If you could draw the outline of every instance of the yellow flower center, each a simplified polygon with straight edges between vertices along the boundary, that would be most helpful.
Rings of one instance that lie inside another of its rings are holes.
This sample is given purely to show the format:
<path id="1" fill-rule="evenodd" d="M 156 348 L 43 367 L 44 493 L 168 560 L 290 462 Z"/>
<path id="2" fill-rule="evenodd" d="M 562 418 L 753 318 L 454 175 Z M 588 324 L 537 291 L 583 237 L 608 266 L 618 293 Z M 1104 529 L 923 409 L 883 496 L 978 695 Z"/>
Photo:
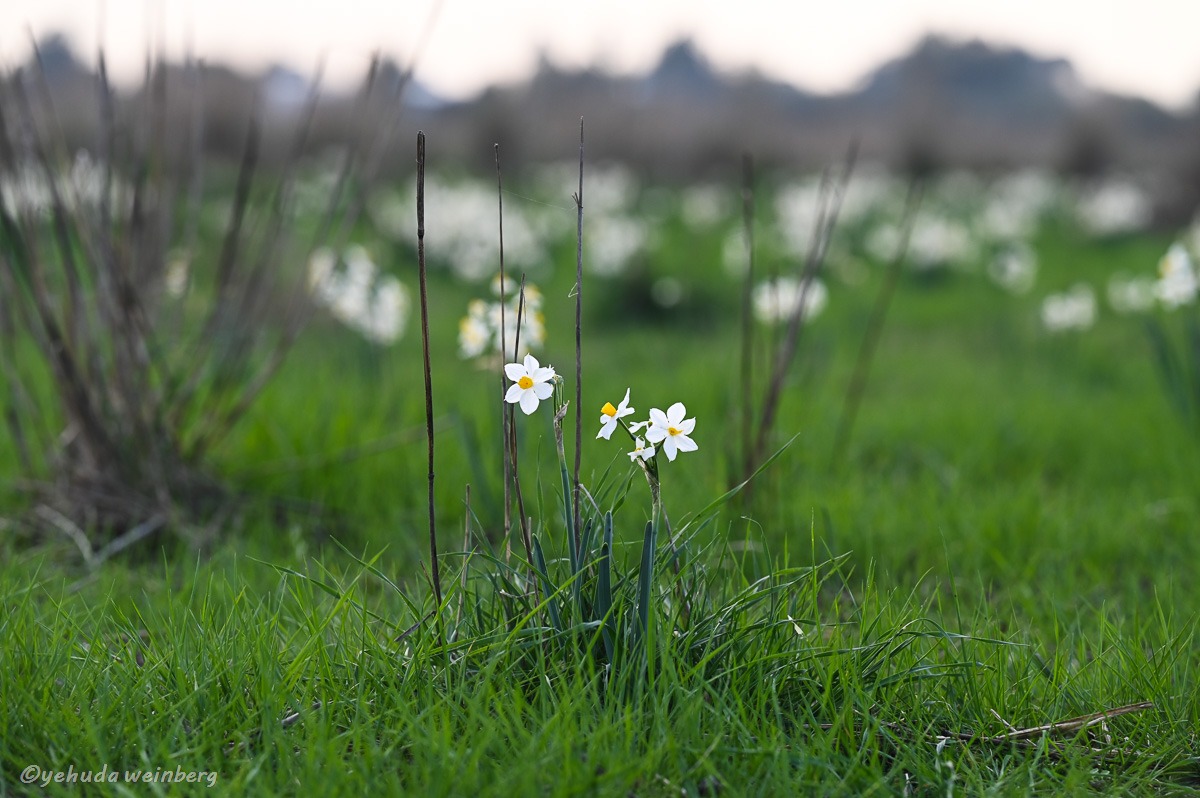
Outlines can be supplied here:
<path id="1" fill-rule="evenodd" d="M 674 436 L 683 434 L 682 430 L 676 428 L 670 425 L 667 430 L 669 435 Z"/>
<path id="2" fill-rule="evenodd" d="M 520 388 L 524 389 L 528 389 L 533 388 L 534 382 L 530 376 L 526 375 L 521 377 L 517 382 Z"/>
<path id="3" fill-rule="evenodd" d="M 615 417 L 617 411 L 611 402 L 606 402 L 601 409 L 601 413 L 611 417 Z"/>

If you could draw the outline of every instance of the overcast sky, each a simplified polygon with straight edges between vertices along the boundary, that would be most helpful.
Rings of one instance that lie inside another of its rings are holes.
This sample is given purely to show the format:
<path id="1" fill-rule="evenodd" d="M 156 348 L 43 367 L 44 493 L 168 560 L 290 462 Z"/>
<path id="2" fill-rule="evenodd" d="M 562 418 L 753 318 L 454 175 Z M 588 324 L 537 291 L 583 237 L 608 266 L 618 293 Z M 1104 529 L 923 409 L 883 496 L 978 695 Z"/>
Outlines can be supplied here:
<path id="1" fill-rule="evenodd" d="M 643 70 L 655 63 L 665 43 L 690 35 L 720 69 L 754 69 L 813 90 L 849 89 L 878 63 L 904 53 L 927 31 L 1023 46 L 1038 55 L 1070 58 L 1086 85 L 1140 95 L 1177 107 L 1193 101 L 1200 86 L 1200 0 L 843 0 L 816 2 L 791 0 L 353 0 L 0 0 L 0 62 L 9 65 L 27 58 L 29 33 L 65 32 L 88 60 L 102 41 L 118 78 L 135 79 L 149 41 L 163 43 L 169 56 L 181 58 L 189 46 L 200 57 L 253 70 L 281 61 L 307 73 L 324 55 L 331 79 L 345 83 L 362 76 L 373 51 L 394 54 L 403 64 L 419 50 L 417 76 L 439 94 L 461 99 L 490 84 L 517 81 L 531 72 L 542 53 L 561 66 L 603 65 L 620 72 Z"/>

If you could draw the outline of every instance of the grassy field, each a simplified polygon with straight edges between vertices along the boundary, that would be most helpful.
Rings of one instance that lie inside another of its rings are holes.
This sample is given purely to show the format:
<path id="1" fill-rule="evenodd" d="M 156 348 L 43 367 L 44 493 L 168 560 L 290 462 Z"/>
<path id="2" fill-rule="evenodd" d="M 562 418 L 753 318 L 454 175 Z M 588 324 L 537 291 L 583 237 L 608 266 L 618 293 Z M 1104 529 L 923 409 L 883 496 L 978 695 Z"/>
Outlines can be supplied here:
<path id="1" fill-rule="evenodd" d="M 765 395 L 771 345 L 783 328 L 759 325 L 752 379 L 741 376 L 738 281 L 725 273 L 720 252 L 738 228 L 735 210 L 702 227 L 686 225 L 670 190 L 640 193 L 629 209 L 652 220 L 654 235 L 620 276 L 584 277 L 582 480 L 613 513 L 613 593 L 630 611 L 612 626 L 550 618 L 573 612 L 550 411 L 517 416 L 522 486 L 557 589 L 536 591 L 503 562 L 499 361 L 460 359 L 456 334 L 470 298 L 488 297 L 488 286 L 435 267 L 429 286 L 437 455 L 436 509 L 446 601 L 437 615 L 429 589 L 423 380 L 416 315 L 397 344 L 381 348 L 318 316 L 269 388 L 212 459 L 239 497 L 206 523 L 182 524 L 89 571 L 69 540 L 30 531 L 13 450 L 0 447 L 6 481 L 0 588 L 0 794 L 75 794 L 760 795 L 1192 794 L 1200 790 L 1200 642 L 1196 639 L 1200 514 L 1200 440 L 1169 406 L 1140 316 L 1119 315 L 1103 304 L 1091 329 L 1048 333 L 1038 317 L 1041 297 L 1085 280 L 1100 292 L 1114 273 L 1151 275 L 1172 237 L 1146 233 L 1090 238 L 1062 216 L 1046 215 L 1028 240 L 1041 263 L 1033 291 L 1010 294 L 984 277 L 985 253 L 948 268 L 903 274 L 891 303 L 848 450 L 834 458 L 835 433 L 860 344 L 887 267 L 861 251 L 862 229 L 847 223 L 829 256 L 829 306 L 805 324 L 770 446 L 788 448 L 742 493 L 706 517 L 698 511 L 739 481 L 739 407 Z M 630 388 L 638 412 L 684 401 L 700 448 L 661 465 L 663 508 L 678 529 L 696 517 L 680 572 L 660 554 L 645 631 L 633 621 L 651 495 L 624 442 L 593 440 L 601 406 Z M 547 344 L 536 354 L 559 369 L 574 397 L 574 210 L 561 202 L 547 213 L 557 232 L 541 263 L 520 264 L 543 291 Z M 411 250 L 365 225 L 359 232 L 380 267 L 417 294 Z M 762 211 L 761 274 L 794 268 Z M 120 784 L 54 783 L 54 773 L 120 772 Z M 164 783 L 162 772 L 205 774 L 192 783 Z M 578 584 L 599 592 L 597 561 Z M 535 211 L 532 189 L 505 201 Z M 155 784 L 131 784 L 124 771 L 149 772 Z M 1169 328 L 1195 305 L 1159 317 Z"/>

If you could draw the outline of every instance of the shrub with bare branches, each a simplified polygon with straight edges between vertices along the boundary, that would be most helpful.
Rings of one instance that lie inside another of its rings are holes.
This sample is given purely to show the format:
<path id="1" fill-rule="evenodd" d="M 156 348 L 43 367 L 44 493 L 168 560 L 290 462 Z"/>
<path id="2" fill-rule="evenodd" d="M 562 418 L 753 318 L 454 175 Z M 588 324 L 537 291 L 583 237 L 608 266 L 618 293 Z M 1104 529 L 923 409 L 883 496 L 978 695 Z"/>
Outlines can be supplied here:
<path id="1" fill-rule="evenodd" d="M 347 230 L 368 165 L 348 148 L 324 212 L 298 224 L 291 192 L 318 96 L 315 88 L 280 167 L 261 168 L 261 122 L 253 112 L 244 127 L 244 143 L 226 218 L 218 235 L 206 235 L 200 221 L 211 168 L 204 158 L 203 68 L 190 67 L 190 87 L 168 89 L 166 65 L 148 62 L 145 88 L 137 102 L 121 104 L 108 82 L 101 55 L 96 88 L 101 116 L 94 152 L 69 153 L 56 129 L 54 106 L 37 70 L 19 71 L 0 84 L 0 376 L 5 386 L 6 421 L 39 515 L 73 536 L 88 559 L 95 559 L 92 543 L 122 541 L 160 529 L 174 518 L 204 516 L 228 496 L 205 458 L 246 412 L 283 361 L 310 311 L 303 268 L 312 249 Z M 369 77 L 361 101 L 369 99 L 373 82 Z"/>

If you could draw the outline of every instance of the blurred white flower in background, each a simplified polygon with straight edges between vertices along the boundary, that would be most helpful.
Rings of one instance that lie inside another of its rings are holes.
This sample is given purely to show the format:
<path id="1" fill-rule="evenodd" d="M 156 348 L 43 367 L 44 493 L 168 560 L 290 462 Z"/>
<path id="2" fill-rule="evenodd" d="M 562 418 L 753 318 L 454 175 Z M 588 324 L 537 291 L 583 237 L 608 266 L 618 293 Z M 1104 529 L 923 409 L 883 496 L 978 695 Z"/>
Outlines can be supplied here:
<path id="1" fill-rule="evenodd" d="M 520 336 L 520 344 L 523 356 L 525 350 L 542 348 L 545 344 L 546 334 L 545 330 L 544 315 L 540 309 L 529 307 L 521 317 Z M 517 319 L 516 306 L 514 305 L 511 312 L 512 318 Z"/>
<path id="2" fill-rule="evenodd" d="M 22 164 L 0 180 L 0 203 L 6 212 L 12 216 L 31 215 L 41 216 L 48 213 L 52 204 L 52 196 L 50 186 L 44 179 L 41 171 L 32 164 Z"/>
<path id="3" fill-rule="evenodd" d="M 612 277 L 622 274 L 635 256 L 648 246 L 650 232 L 646 222 L 630 217 L 607 215 L 596 219 L 585 229 L 586 245 L 584 256 L 584 266 L 593 274 L 603 277 Z"/>
<path id="4" fill-rule="evenodd" d="M 891 262 L 897 255 L 902 238 L 902 232 L 898 224 L 890 222 L 885 222 L 874 227 L 866 238 L 864 243 L 868 253 L 872 258 L 881 263 Z"/>
<path id="5" fill-rule="evenodd" d="M 685 292 L 683 283 L 677 278 L 668 276 L 657 279 L 650 285 L 650 297 L 659 308 L 668 309 L 676 307 L 682 302 Z"/>
<path id="6" fill-rule="evenodd" d="M 1057 332 L 1089 329 L 1096 321 L 1096 297 L 1091 287 L 1083 283 L 1078 283 L 1063 293 L 1048 295 L 1043 301 L 1041 308 L 1041 318 L 1043 325 L 1048 331 Z"/>
<path id="7" fill-rule="evenodd" d="M 680 208 L 681 217 L 686 226 L 694 230 L 703 230 L 726 220 L 732 215 L 733 195 L 727 189 L 712 185 L 697 185 L 685 189 L 682 194 Z"/>
<path id="8" fill-rule="evenodd" d="M 326 247 L 315 251 L 309 259 L 309 288 L 315 301 L 329 310 L 333 316 L 371 342 L 382 345 L 394 343 L 401 336 L 411 305 L 408 291 L 395 276 L 381 274 L 365 249 L 354 244 L 343 251 L 340 264 L 337 255 Z"/>
<path id="9" fill-rule="evenodd" d="M 804 305 L 803 318 L 806 322 L 819 315 L 828 303 L 828 291 L 824 283 L 818 278 L 814 278 L 808 283 L 806 291 L 801 280 L 790 277 L 780 277 L 759 284 L 753 289 L 752 300 L 755 316 L 761 322 L 771 324 L 789 321 L 802 301 Z"/>
<path id="10" fill-rule="evenodd" d="M 475 299 L 468 304 L 468 315 L 462 318 L 459 323 L 459 347 L 460 357 L 467 359 L 477 357 L 487 352 L 492 343 L 492 327 L 488 319 L 488 306 L 483 300 Z"/>
<path id="11" fill-rule="evenodd" d="M 1157 300 L 1156 291 L 1156 280 L 1142 276 L 1129 276 L 1122 274 L 1115 274 L 1109 280 L 1106 287 L 1106 293 L 1109 305 L 1116 312 L 1120 314 L 1140 313 L 1150 310 Z"/>
<path id="12" fill-rule="evenodd" d="M 633 171 L 623 165 L 601 163 L 589 169 L 584 188 L 585 227 L 584 268 L 590 273 L 600 277 L 613 277 L 623 274 L 636 256 L 653 245 L 653 228 L 644 209 L 646 205 L 663 206 L 663 202 L 643 202 L 643 212 L 634 215 L 633 211 L 643 196 L 642 186 Z M 548 208 L 554 213 L 569 210 L 569 218 L 541 217 L 559 223 L 555 229 L 539 228 L 538 232 L 562 238 L 567 232 L 574 239 L 576 213 L 573 196 L 578 191 L 579 163 L 563 162 L 542 167 L 538 172 L 537 191 L 548 198 Z M 506 220 L 506 254 L 508 237 Z"/>
<path id="13" fill-rule="evenodd" d="M 745 233 L 740 227 L 729 231 L 726 235 L 722 244 L 721 261 L 725 274 L 732 278 L 743 278 L 747 272 L 748 264 L 747 247 Z"/>
<path id="14" fill-rule="evenodd" d="M 987 192 L 983 207 L 975 220 L 980 232 L 996 241 L 1008 242 L 1025 240 L 1035 232 L 1042 218 L 1051 210 L 1058 199 L 1059 193 L 1056 181 L 1048 174 L 1032 170 L 1016 171 L 998 179 Z"/>
<path id="15" fill-rule="evenodd" d="M 468 314 L 459 321 L 459 354 L 462 359 L 476 358 L 493 352 L 508 355 L 518 345 L 517 357 L 523 357 L 534 349 L 540 349 L 545 343 L 544 315 L 541 310 L 543 295 L 535 285 L 526 282 L 524 289 L 524 305 L 521 309 L 520 283 L 507 280 L 505 287 L 506 301 L 503 305 L 498 301 L 488 302 L 481 299 L 473 299 L 468 304 Z M 499 274 L 490 282 L 493 293 L 500 295 Z M 521 322 L 519 340 L 516 333 L 519 309 Z M 506 351 L 501 353 L 502 342 Z M 502 323 L 504 332 L 501 336 Z"/>
<path id="16" fill-rule="evenodd" d="M 415 206 L 406 200 L 399 192 L 391 190 L 377 192 L 371 196 L 366 208 L 370 219 L 379 233 L 390 240 L 397 241 L 407 241 L 415 231 L 416 223 Z"/>
<path id="17" fill-rule="evenodd" d="M 169 254 L 164 274 L 164 288 L 167 294 L 173 298 L 180 298 L 186 293 L 189 283 L 190 270 L 188 257 L 186 253 L 179 251 L 174 251 Z"/>
<path id="18" fill-rule="evenodd" d="M 1175 242 L 1159 262 L 1160 276 L 1155 286 L 1155 294 L 1165 307 L 1172 309 L 1191 303 L 1195 300 L 1200 287 L 1195 266 L 1190 255 L 1181 243 Z"/>
<path id="19" fill-rule="evenodd" d="M 976 242 L 965 225 L 936 211 L 929 211 L 919 216 L 913 226 L 905 255 L 905 262 L 917 271 L 926 271 L 961 264 L 974 258 L 977 252 Z M 881 262 L 889 262 L 896 257 L 903 233 L 898 224 L 888 222 L 878 226 L 867 236 L 866 247 L 872 257 Z"/>
<path id="20" fill-rule="evenodd" d="M 876 164 L 863 164 L 854 171 L 846 188 L 839 211 L 839 225 L 856 226 L 872 215 L 902 202 L 904 187 L 903 182 L 890 173 L 884 166 Z"/>
<path id="21" fill-rule="evenodd" d="M 321 217 L 329 212 L 329 204 L 337 189 L 344 166 L 345 152 L 338 148 L 334 148 L 304 164 L 303 175 L 292 185 L 292 200 L 296 212 L 301 215 Z"/>
<path id="22" fill-rule="evenodd" d="M 1077 200 L 1076 207 L 1077 219 L 1086 231 L 1098 236 L 1113 235 L 1141 230 L 1147 226 L 1151 217 L 1151 202 L 1145 191 L 1132 182 L 1121 180 L 1111 180 L 1087 188 Z"/>
<path id="23" fill-rule="evenodd" d="M 1038 266 L 1036 254 L 1031 247 L 1023 243 L 1017 243 L 1004 248 L 989 263 L 987 271 L 988 275 L 997 285 L 1014 294 L 1025 294 L 1031 290 L 1036 280 Z"/>
<path id="24" fill-rule="evenodd" d="M 433 260 L 446 263 L 459 278 L 468 281 L 478 281 L 493 273 L 499 263 L 498 204 L 495 188 L 481 181 L 452 182 L 437 176 L 431 176 L 426 179 L 425 198 L 426 233 L 425 238 L 426 253 Z M 538 212 L 522 202 L 506 202 L 504 209 L 504 250 L 506 262 L 523 264 L 524 268 L 531 269 L 546 264 L 546 253 L 531 216 Z M 395 191 L 383 191 L 373 194 L 367 207 L 370 218 L 380 233 L 394 241 L 417 245 L 416 212 L 415 198 Z"/>
<path id="25" fill-rule="evenodd" d="M 99 206 L 104 196 L 107 177 L 101 162 L 97 162 L 86 150 L 78 150 L 69 168 L 55 176 L 52 184 L 46 177 L 45 170 L 35 162 L 27 162 L 16 165 L 0 179 L 0 205 L 12 216 L 47 216 L 53 208 L 53 191 L 57 190 L 61 201 L 68 211 Z M 111 203 L 118 206 L 128 200 L 130 194 L 127 184 L 116 175 L 112 175 L 109 196 Z"/>
<path id="26" fill-rule="evenodd" d="M 943 215 L 928 214 L 920 216 L 914 227 L 909 244 L 907 260 L 918 269 L 929 268 L 962 263 L 976 257 L 976 243 L 967 227 L 963 223 Z"/>
<path id="27" fill-rule="evenodd" d="M 804 257 L 808 254 L 818 221 L 821 217 L 823 197 L 819 178 L 811 178 L 800 182 L 783 186 L 775 197 L 775 212 L 778 230 L 786 248 L 793 256 Z"/>
<path id="28" fill-rule="evenodd" d="M 625 213 L 636 204 L 641 188 L 640 183 L 632 170 L 624 165 L 611 163 L 602 163 L 594 166 L 587 172 L 584 190 L 585 211 L 589 214 L 607 215 Z M 568 199 L 578 188 L 578 163 L 573 163 L 564 169 L 571 175 L 570 188 L 566 195 Z"/>
<path id="29" fill-rule="evenodd" d="M 66 201 L 76 207 L 83 206 L 95 207 L 99 205 L 105 194 L 105 171 L 101 163 L 93 159 L 86 150 L 80 150 L 76 154 L 67 178 L 68 188 Z M 120 190 L 119 181 L 113 188 Z"/>
<path id="30" fill-rule="evenodd" d="M 975 225 L 984 236 L 996 241 L 1019 241 L 1029 236 L 1036 227 L 1036 217 L 1025 214 L 1016 206 L 1010 203 L 998 200 L 994 200 L 987 203 L 977 217 Z"/>

